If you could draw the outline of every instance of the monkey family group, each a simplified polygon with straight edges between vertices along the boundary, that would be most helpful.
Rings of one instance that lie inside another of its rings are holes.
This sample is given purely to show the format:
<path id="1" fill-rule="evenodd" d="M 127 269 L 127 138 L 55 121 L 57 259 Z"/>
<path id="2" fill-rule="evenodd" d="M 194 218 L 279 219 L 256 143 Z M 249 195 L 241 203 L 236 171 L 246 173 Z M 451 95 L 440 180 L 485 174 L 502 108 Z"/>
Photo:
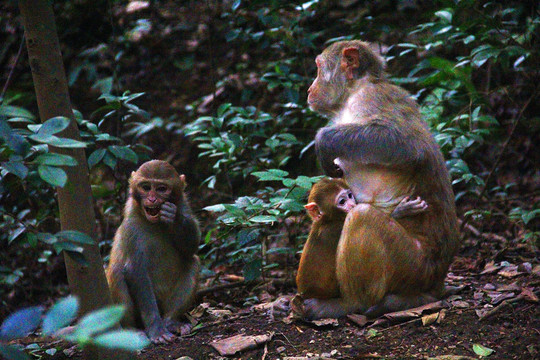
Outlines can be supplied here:
<path id="1" fill-rule="evenodd" d="M 360 41 L 343 41 L 331 45 L 316 57 L 317 76 L 308 91 L 308 106 L 329 118 L 330 124 L 318 131 L 315 142 L 318 161 L 327 176 L 313 186 L 305 207 L 313 223 L 301 257 L 296 279 L 298 293 L 291 303 L 291 312 L 304 319 L 333 318 L 357 312 L 370 317 L 418 306 L 444 297 L 451 289 L 444 287 L 444 279 L 459 245 L 459 240 L 454 196 L 449 175 L 440 149 L 420 115 L 418 105 L 405 90 L 390 83 L 385 77 L 383 60 L 368 44 Z M 114 237 L 107 277 L 114 301 L 126 305 L 127 311 L 122 325 L 142 328 L 153 343 L 165 343 L 192 330 L 183 316 L 193 302 L 196 293 L 200 263 L 196 254 L 201 235 L 198 223 L 184 195 L 186 179 L 165 161 L 153 160 L 143 164 L 130 177 L 128 199 L 125 206 L 123 220 Z"/>

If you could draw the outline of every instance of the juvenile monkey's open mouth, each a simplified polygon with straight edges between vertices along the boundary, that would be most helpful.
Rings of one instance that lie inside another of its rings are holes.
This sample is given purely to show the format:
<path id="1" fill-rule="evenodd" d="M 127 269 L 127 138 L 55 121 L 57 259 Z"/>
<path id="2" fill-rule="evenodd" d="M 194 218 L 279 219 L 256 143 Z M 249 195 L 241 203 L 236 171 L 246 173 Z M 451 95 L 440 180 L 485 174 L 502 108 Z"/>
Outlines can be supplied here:
<path id="1" fill-rule="evenodd" d="M 145 212 L 149 215 L 153 217 L 158 215 L 160 210 L 160 207 L 145 207 Z"/>

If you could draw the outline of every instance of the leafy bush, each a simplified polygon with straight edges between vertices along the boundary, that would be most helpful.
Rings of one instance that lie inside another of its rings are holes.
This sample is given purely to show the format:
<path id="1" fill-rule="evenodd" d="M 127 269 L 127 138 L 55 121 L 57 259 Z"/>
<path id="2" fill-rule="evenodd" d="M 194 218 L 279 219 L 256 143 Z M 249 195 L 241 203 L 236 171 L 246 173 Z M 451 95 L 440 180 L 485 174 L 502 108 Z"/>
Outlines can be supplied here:
<path id="1" fill-rule="evenodd" d="M 0 353 L 8 360 L 30 359 L 18 345 L 8 345 L 7 342 L 24 337 L 33 332 L 42 324 L 42 336 L 55 336 L 77 344 L 81 348 L 91 344 L 107 348 L 134 351 L 140 350 L 150 344 L 149 340 L 139 332 L 131 330 L 118 330 L 119 323 L 125 312 L 123 306 L 110 306 L 90 313 L 81 318 L 70 330 L 64 328 L 73 322 L 78 312 L 78 300 L 74 297 L 68 297 L 60 300 L 43 315 L 43 307 L 39 306 L 22 309 L 12 314 L 4 320 L 0 327 Z M 38 347 L 28 345 L 25 350 L 30 350 L 34 353 L 38 350 L 43 350 Z M 45 351 L 48 355 L 54 355 L 56 349 L 52 348 Z"/>
<path id="2" fill-rule="evenodd" d="M 475 199 L 476 205 L 492 198 L 507 200 L 512 184 L 501 186 L 490 182 L 519 122 L 527 127 L 534 124 L 535 119 L 527 119 L 525 115 L 534 96 L 534 84 L 527 83 L 528 74 L 534 72 L 539 55 L 533 34 L 540 24 L 540 18 L 537 13 L 532 18 L 526 15 L 526 5 L 516 3 L 506 6 L 496 3 L 467 0 L 456 2 L 443 2 L 446 7 L 435 11 L 432 21 L 418 25 L 409 35 L 415 42 L 397 44 L 397 58 L 409 57 L 413 52 L 429 54 L 411 70 L 407 78 L 396 80 L 413 84 L 419 87 L 423 114 L 447 158 L 447 163 L 457 189 L 456 200 L 466 197 Z M 515 220 L 521 218 L 512 215 L 516 210 L 509 207 L 503 210 L 505 218 L 524 230 L 523 239 L 531 240 L 539 236 L 528 223 L 538 216 L 538 204 L 531 204 L 533 208 L 526 212 L 527 222 Z M 497 151 L 498 158 L 491 158 L 490 173 L 476 173 L 478 160 L 476 154 L 480 152 L 488 152 L 491 145 L 500 145 L 505 129 L 509 129 L 509 134 L 502 149 Z M 507 98 L 519 110 L 510 121 L 498 121 L 493 115 L 492 101 L 494 97 Z M 500 216 L 491 210 L 472 208 L 465 216 L 475 215 L 476 220 Z M 506 79 L 524 79 L 523 86 L 508 89 Z M 445 58 L 437 54 L 448 54 Z M 513 99 L 521 99 L 516 103 Z"/>
<path id="3" fill-rule="evenodd" d="M 68 126 L 70 120 L 63 117 L 52 118 L 41 124 L 35 123 L 35 117 L 25 109 L 9 105 L 0 105 L 0 200 L 0 228 L 5 229 L 0 234 L 0 241 L 35 247 L 40 242 L 51 246 L 57 254 L 64 251 L 81 264 L 87 264 L 82 254 L 82 244 L 93 244 L 94 240 L 82 233 L 73 231 L 58 231 L 57 219 L 58 211 L 53 187 L 67 187 L 67 176 L 63 167 L 76 165 L 76 160 L 69 156 L 50 152 L 49 146 L 60 148 L 85 148 L 89 154 L 88 161 L 90 167 L 104 167 L 114 171 L 121 162 L 138 163 L 140 158 L 146 158 L 151 149 L 141 144 L 133 145 L 125 145 L 121 139 L 99 130 L 112 117 L 119 117 L 121 121 L 126 121 L 143 112 L 130 102 L 143 94 L 124 94 L 120 96 L 102 95 L 107 104 L 97 110 L 104 114 L 97 125 L 83 118 L 79 111 L 73 112 L 80 129 L 81 141 L 60 137 L 61 132 Z M 117 193 L 108 189 L 103 182 L 92 186 L 94 196 L 98 198 L 115 197 Z M 13 283 L 22 275 L 19 270 L 0 272 L 0 282 Z M 50 250 L 44 250 L 40 261 L 46 261 L 51 254 Z M 114 207 L 120 209 L 117 198 Z"/>

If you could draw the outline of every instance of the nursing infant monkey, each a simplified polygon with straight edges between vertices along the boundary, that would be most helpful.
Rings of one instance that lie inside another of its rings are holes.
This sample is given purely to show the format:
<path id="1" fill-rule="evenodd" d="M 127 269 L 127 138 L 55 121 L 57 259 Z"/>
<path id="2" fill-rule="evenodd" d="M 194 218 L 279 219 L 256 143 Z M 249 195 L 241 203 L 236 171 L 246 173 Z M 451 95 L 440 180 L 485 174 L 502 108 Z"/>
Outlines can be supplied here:
<path id="1" fill-rule="evenodd" d="M 319 130 L 315 140 L 317 156 L 326 175 L 343 179 L 350 188 L 357 204 L 325 231 L 336 233 L 335 237 L 322 237 L 330 244 L 324 244 L 317 253 L 310 249 L 311 232 L 301 263 L 296 283 L 305 298 L 296 313 L 307 319 L 342 316 L 354 312 L 360 312 L 373 317 L 389 312 L 422 305 L 440 298 L 445 294 L 444 280 L 450 264 L 459 247 L 459 240 L 454 197 L 449 176 L 441 151 L 421 118 L 417 104 L 404 89 L 389 83 L 383 72 L 383 61 L 366 43 L 359 41 L 346 41 L 333 44 L 316 57 L 317 76 L 308 91 L 308 103 L 310 108 L 330 118 L 332 124 Z M 399 207 L 415 198 L 429 206 L 419 211 L 408 212 Z M 322 268 L 322 287 L 316 285 L 312 272 Z M 326 200 L 333 200 L 328 191 Z M 335 265 L 335 280 L 331 275 Z M 343 224 L 340 236 L 339 223 Z"/>
<path id="2" fill-rule="evenodd" d="M 129 197 L 125 206 L 123 220 L 115 235 L 110 257 L 110 262 L 106 275 L 114 302 L 124 304 L 127 310 L 122 322 L 123 326 L 142 327 L 151 341 L 155 343 L 164 343 L 173 340 L 175 333 L 184 335 L 190 331 L 189 324 L 180 322 L 182 317 L 195 297 L 198 280 L 200 261 L 196 254 L 201 236 L 198 223 L 191 210 L 184 193 L 186 184 L 184 175 L 179 175 L 168 162 L 153 159 L 141 165 L 138 170 L 132 173 L 129 182 Z"/>
<path id="3" fill-rule="evenodd" d="M 337 246 L 346 216 L 356 205 L 356 201 L 349 187 L 342 179 L 325 178 L 313 185 L 308 198 L 308 203 L 305 207 L 313 222 L 309 235 L 303 250 L 297 274 L 297 283 L 298 293 L 305 298 L 329 299 L 339 297 L 339 288 L 336 276 L 336 266 L 335 262 Z M 395 219 L 418 214 L 425 212 L 428 206 L 420 197 L 412 201 L 406 196 L 392 212 L 390 216 Z"/>

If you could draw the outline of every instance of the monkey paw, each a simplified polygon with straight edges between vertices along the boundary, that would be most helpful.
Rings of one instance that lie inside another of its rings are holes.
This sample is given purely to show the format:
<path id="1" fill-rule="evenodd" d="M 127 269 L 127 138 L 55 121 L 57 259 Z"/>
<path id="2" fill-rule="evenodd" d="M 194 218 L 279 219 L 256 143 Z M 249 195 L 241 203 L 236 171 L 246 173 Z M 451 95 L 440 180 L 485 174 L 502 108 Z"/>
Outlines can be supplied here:
<path id="1" fill-rule="evenodd" d="M 164 344 L 172 342 L 176 338 L 174 334 L 169 331 L 163 324 L 158 325 L 147 328 L 146 333 L 151 342 L 155 344 Z"/>
<path id="2" fill-rule="evenodd" d="M 183 336 L 187 335 L 191 332 L 192 328 L 192 327 L 191 323 L 187 322 L 182 322 L 172 319 L 168 318 L 164 320 L 166 328 L 171 332 L 178 335 Z"/>
<path id="3" fill-rule="evenodd" d="M 290 300 L 289 307 L 290 305 L 291 314 L 292 318 L 297 319 L 303 319 L 305 316 L 304 301 L 303 297 L 299 294 L 297 294 Z"/>

